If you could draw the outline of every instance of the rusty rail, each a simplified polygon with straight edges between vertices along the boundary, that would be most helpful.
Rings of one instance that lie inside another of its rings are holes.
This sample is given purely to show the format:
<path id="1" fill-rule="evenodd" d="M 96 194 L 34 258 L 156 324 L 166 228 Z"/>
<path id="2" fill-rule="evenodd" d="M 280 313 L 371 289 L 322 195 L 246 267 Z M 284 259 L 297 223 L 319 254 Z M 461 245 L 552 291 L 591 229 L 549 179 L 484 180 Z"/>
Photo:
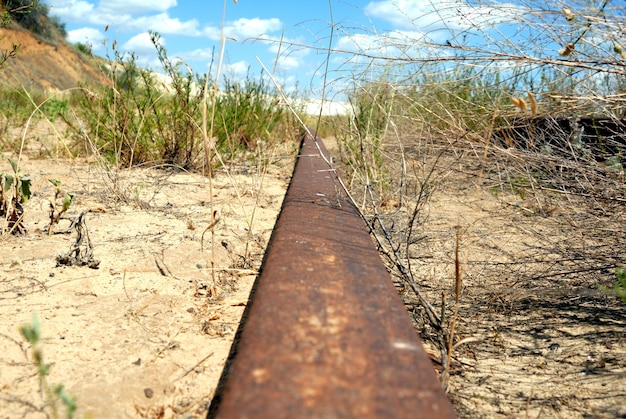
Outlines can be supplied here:
<path id="1" fill-rule="evenodd" d="M 320 154 L 328 155 L 320 137 L 305 134 L 298 161 L 269 245 L 231 364 L 223 374 L 223 387 L 211 407 L 210 417 L 227 418 L 298 418 L 403 417 L 450 418 L 457 417 L 438 381 L 432 365 L 417 336 L 403 305 L 356 209 L 342 191 L 334 173 Z"/>

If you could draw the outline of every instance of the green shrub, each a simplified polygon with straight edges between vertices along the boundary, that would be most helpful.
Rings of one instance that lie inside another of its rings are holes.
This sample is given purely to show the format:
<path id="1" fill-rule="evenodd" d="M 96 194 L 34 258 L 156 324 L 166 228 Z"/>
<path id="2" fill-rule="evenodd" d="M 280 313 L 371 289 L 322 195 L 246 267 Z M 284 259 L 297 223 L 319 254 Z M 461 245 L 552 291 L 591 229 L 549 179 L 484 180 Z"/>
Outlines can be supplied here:
<path id="1" fill-rule="evenodd" d="M 7 60 L 16 56 L 19 49 L 19 44 L 12 44 L 10 48 L 6 50 L 0 50 L 0 70 Z M 5 10 L 0 16 L 0 28 L 7 27 L 11 22 L 11 16 L 8 11 Z M 1 41 L 3 37 L 0 37 Z"/>
<path id="2" fill-rule="evenodd" d="M 57 116 L 65 117 L 69 108 L 68 99 L 58 99 L 53 97 L 46 100 L 41 107 L 41 110 L 47 119 L 51 120 L 55 120 Z"/>
<path id="3" fill-rule="evenodd" d="M 21 89 L 15 88 L 7 88 L 5 89 L 0 89 L 0 106 L 3 111 L 3 115 L 6 119 L 19 125 L 21 121 L 25 120 L 29 116 L 32 111 L 32 105 L 26 94 Z"/>
<path id="4" fill-rule="evenodd" d="M 0 89 L 0 107 L 6 122 L 15 126 L 21 126 L 31 115 L 36 118 L 43 117 L 53 120 L 58 116 L 65 117 L 70 106 L 67 98 L 58 98 L 48 96 L 45 92 L 38 90 L 32 90 L 28 91 L 21 88 L 9 88 L 5 89 Z M 32 113 L 36 108 L 34 104 L 40 107 L 41 113 Z"/>
<path id="5" fill-rule="evenodd" d="M 5 6 L 10 18 L 24 28 L 47 39 L 52 39 L 53 35 L 51 28 L 58 27 L 62 25 L 58 19 L 53 21 L 48 18 L 49 9 L 48 5 L 44 4 L 37 0 L 4 0 Z M 65 35 L 65 29 L 63 25 L 62 31 L 64 37 Z"/>
<path id="6" fill-rule="evenodd" d="M 351 168 L 354 173 L 358 174 L 363 185 L 374 185 L 385 190 L 389 185 L 389 173 L 385 165 L 384 157 L 382 152 L 384 141 L 394 108 L 395 99 L 395 92 L 389 83 L 383 82 L 362 85 L 349 93 L 354 116 L 349 122 L 348 130 L 343 130 L 343 134 L 339 139 L 339 143 L 342 159 Z"/>
<path id="7" fill-rule="evenodd" d="M 259 141 L 269 141 L 274 130 L 277 126 L 286 116 L 283 108 L 279 106 L 276 93 L 264 78 L 253 79 L 248 72 L 245 80 L 241 82 L 225 77 L 223 94 L 217 97 L 217 107 L 214 132 L 217 139 L 217 147 L 221 154 L 227 158 L 232 158 L 239 152 L 256 148 Z"/>
<path id="8" fill-rule="evenodd" d="M 93 46 L 89 43 L 80 43 L 80 42 L 75 44 L 75 48 L 80 52 L 88 56 L 92 56 L 93 54 Z"/>
<path id="9" fill-rule="evenodd" d="M 158 75 L 138 67 L 135 54 L 125 55 L 113 48 L 114 58 L 105 70 L 112 84 L 95 92 L 85 88 L 81 90 L 77 106 L 79 117 L 85 122 L 86 130 L 76 126 L 76 132 L 89 141 L 93 150 L 118 167 L 129 167 L 146 162 L 171 164 L 187 169 L 196 169 L 200 165 L 202 146 L 202 107 L 204 96 L 205 77 L 196 77 L 184 63 L 172 60 L 160 43 L 158 34 L 150 33 L 167 81 L 160 81 Z M 264 79 L 252 79 L 249 75 L 243 83 L 225 79 L 223 91 L 217 96 L 213 133 L 216 140 L 216 146 L 223 158 L 230 159 L 245 150 L 253 149 L 259 140 L 268 140 L 278 125 L 286 119 L 283 110 L 274 98 L 274 93 Z"/>
<path id="10" fill-rule="evenodd" d="M 132 54 L 127 60 L 119 55 L 108 70 L 112 85 L 94 92 L 86 88 L 81 91 L 78 100 L 77 113 L 86 125 L 86 132 L 80 132 L 81 126 L 78 127 L 79 133 L 88 135 L 86 139 L 92 145 L 91 149 L 110 162 L 122 167 L 129 167 L 136 164 L 159 159 L 158 150 L 160 146 L 158 138 L 152 136 L 152 119 L 154 102 L 161 95 L 156 90 L 149 74 L 138 69 L 135 63 L 136 57 Z"/>
<path id="11" fill-rule="evenodd" d="M 193 120 L 198 114 L 202 97 L 200 92 L 192 89 L 195 81 L 190 74 L 184 75 L 170 61 L 164 48 L 157 47 L 161 61 L 171 78 L 171 87 L 158 83 L 152 73 L 138 67 L 134 53 L 126 57 L 114 48 L 114 58 L 105 70 L 112 84 L 95 92 L 88 89 L 81 90 L 77 108 L 79 116 L 86 124 L 88 140 L 92 143 L 94 150 L 110 162 L 114 162 L 119 167 L 128 167 L 147 162 L 159 162 L 173 164 L 188 168 L 192 166 L 194 153 L 199 138 L 198 126 Z M 157 38 L 155 34 L 153 39 L 156 44 Z"/>
<path id="12" fill-rule="evenodd" d="M 67 38 L 67 31 L 65 22 L 62 22 L 58 16 L 50 16 L 49 19 L 51 24 L 55 27 L 58 32 L 63 38 Z"/>

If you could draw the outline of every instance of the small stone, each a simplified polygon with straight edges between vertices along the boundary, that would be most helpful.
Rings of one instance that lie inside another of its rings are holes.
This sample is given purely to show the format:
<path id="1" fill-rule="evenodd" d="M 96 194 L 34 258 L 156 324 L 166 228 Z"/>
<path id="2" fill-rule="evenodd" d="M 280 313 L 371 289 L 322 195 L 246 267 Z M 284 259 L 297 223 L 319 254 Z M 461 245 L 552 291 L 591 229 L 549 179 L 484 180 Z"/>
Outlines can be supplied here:
<path id="1" fill-rule="evenodd" d="M 150 388 L 145 388 L 144 391 L 144 393 L 147 398 L 151 398 L 153 397 L 154 391 Z"/>
<path id="2" fill-rule="evenodd" d="M 558 343 L 554 343 L 549 346 L 549 350 L 554 351 L 558 350 L 559 348 L 560 350 L 560 345 Z"/>

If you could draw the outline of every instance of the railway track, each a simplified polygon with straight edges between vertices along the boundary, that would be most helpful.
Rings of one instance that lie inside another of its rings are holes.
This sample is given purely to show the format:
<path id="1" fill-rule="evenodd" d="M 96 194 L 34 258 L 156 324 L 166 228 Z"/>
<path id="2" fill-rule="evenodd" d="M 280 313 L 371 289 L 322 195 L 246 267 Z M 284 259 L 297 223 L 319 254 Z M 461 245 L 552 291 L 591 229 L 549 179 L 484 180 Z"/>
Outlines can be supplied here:
<path id="1" fill-rule="evenodd" d="M 220 386 L 211 406 L 209 418 L 312 418 L 393 417 L 454 418 L 456 414 L 442 389 L 427 355 L 357 210 L 343 191 L 328 163 L 328 154 L 321 139 L 310 132 L 304 135 L 296 167 L 248 306 L 231 352 L 231 359 L 223 373 Z"/>

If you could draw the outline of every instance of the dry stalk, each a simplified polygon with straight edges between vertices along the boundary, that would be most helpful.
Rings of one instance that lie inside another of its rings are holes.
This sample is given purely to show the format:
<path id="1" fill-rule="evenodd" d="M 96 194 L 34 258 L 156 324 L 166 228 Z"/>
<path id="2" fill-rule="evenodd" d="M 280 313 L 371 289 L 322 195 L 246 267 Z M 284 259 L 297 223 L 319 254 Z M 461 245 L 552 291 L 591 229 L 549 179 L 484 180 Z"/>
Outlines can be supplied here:
<path id="1" fill-rule="evenodd" d="M 476 184 L 477 189 L 481 189 L 484 173 L 484 171 L 486 164 L 487 155 L 491 144 L 491 140 L 493 136 L 495 122 L 499 116 L 497 108 L 493 113 L 489 126 L 488 132 L 486 136 L 485 144 L 483 152 L 480 171 L 478 177 Z"/>
<path id="2" fill-rule="evenodd" d="M 227 0 L 224 0 L 223 5 L 220 39 L 220 48 L 217 68 L 213 88 L 212 106 L 210 120 L 210 127 L 207 127 L 207 123 L 208 77 L 206 77 L 203 95 L 202 114 L 202 131 L 205 156 L 205 165 L 209 183 L 209 199 L 211 218 L 207 230 L 211 230 L 211 275 L 214 287 L 216 283 L 215 258 L 215 233 L 212 227 L 218 222 L 215 218 L 216 212 L 214 208 L 213 191 L 213 176 L 211 164 L 212 158 L 211 151 L 216 148 L 214 134 L 215 118 L 219 85 L 219 80 L 225 47 L 226 40 L 224 31 L 225 27 L 226 9 Z"/>
<path id="3" fill-rule="evenodd" d="M 28 99 L 35 108 L 29 117 L 24 127 L 22 137 L 19 156 L 18 157 L 18 164 L 24 147 L 29 126 L 35 114 L 39 113 L 45 120 L 54 132 L 57 139 L 62 143 L 63 147 L 71 160 L 73 161 L 75 157 L 71 152 L 64 138 L 58 131 L 56 127 L 45 114 L 41 109 L 44 104 L 55 97 L 55 96 L 64 94 L 73 90 L 78 90 L 83 88 L 72 88 L 60 91 L 46 98 L 41 104 L 37 105 L 28 91 L 26 87 L 22 86 L 24 93 Z"/>
<path id="4" fill-rule="evenodd" d="M 211 352 L 195 364 L 190 368 L 189 368 L 182 374 L 178 377 L 171 381 L 174 382 L 180 380 L 186 376 L 197 368 L 209 358 L 214 355 L 215 352 Z"/>
<path id="5" fill-rule="evenodd" d="M 447 334 L 447 343 L 446 354 L 447 362 L 443 363 L 443 355 L 442 358 L 442 370 L 440 375 L 440 379 L 443 387 L 447 392 L 449 382 L 449 378 L 453 355 L 453 351 L 456 347 L 454 344 L 456 324 L 457 324 L 459 307 L 462 290 L 463 279 L 463 275 L 459 253 L 461 236 L 462 234 L 462 227 L 458 225 L 454 228 L 456 229 L 455 248 L 455 298 L 452 317 L 450 321 Z M 445 298 L 443 302 L 442 313 L 445 309 Z"/>

